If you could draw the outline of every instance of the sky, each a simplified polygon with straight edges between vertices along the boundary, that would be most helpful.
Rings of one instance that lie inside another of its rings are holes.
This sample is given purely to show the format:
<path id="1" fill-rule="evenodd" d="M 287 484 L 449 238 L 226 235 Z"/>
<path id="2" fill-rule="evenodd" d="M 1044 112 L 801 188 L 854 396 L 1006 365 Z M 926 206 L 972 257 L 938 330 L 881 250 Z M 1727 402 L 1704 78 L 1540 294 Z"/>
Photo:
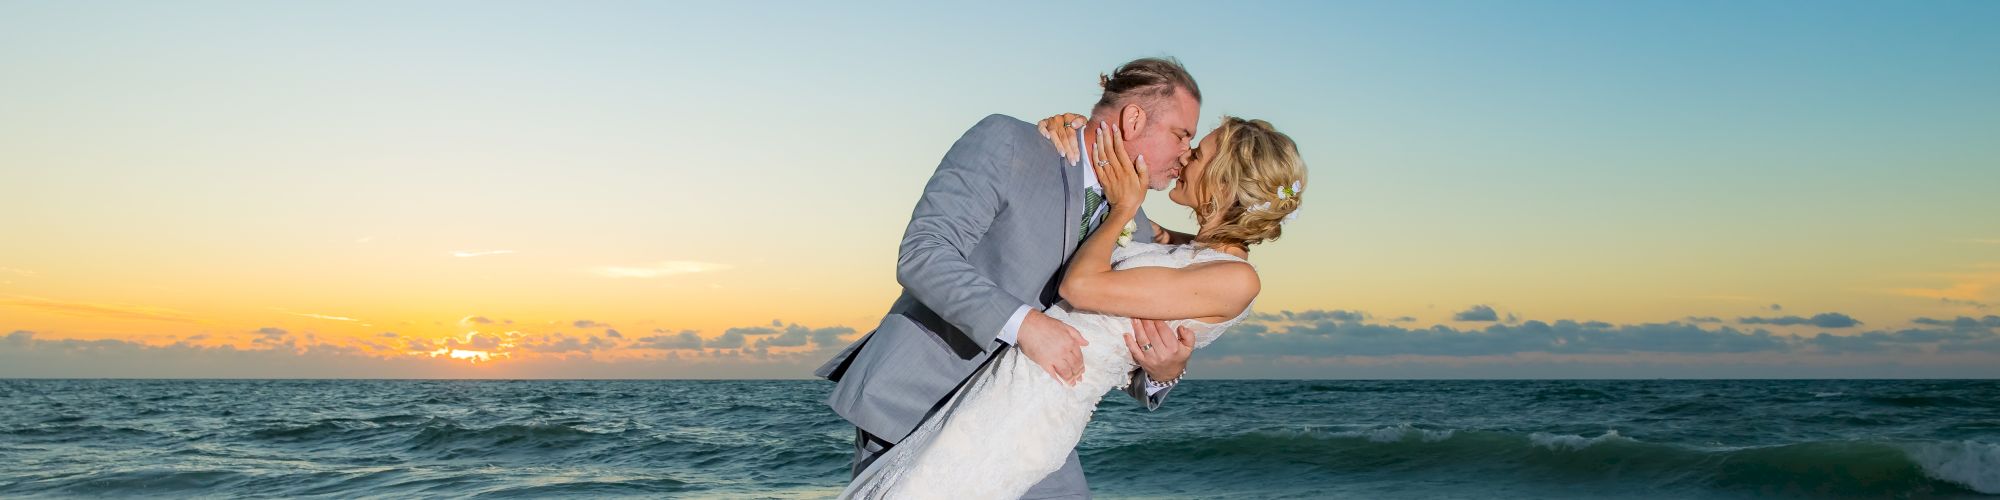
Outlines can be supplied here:
<path id="1" fill-rule="evenodd" d="M 2000 69 L 2000 4 L 1989 2 L 1335 2 L 939 5 L 925 3 L 369 2 L 0 2 L 0 8 L 0 377 L 804 378 L 834 351 L 872 328 L 896 296 L 896 244 L 922 186 L 951 142 L 982 117 L 995 113 L 1031 120 L 1092 105 L 1098 75 L 1133 57 L 1174 56 L 1188 66 L 1204 92 L 1201 131 L 1228 115 L 1266 119 L 1299 142 L 1311 181 L 1300 216 L 1279 240 L 1252 249 L 1264 286 L 1252 320 L 1194 356 L 1190 378 L 2000 377 Z M 1154 195 L 1147 212 L 1171 228 L 1192 229 L 1188 211 Z"/>

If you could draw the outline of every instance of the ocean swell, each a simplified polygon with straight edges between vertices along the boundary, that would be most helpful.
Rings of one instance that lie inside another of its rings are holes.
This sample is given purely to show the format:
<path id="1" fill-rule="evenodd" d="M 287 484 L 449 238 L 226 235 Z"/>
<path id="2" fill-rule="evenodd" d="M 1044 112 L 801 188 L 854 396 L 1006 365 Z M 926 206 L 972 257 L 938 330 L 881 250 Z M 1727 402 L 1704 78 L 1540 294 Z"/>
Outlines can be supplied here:
<path id="1" fill-rule="evenodd" d="M 1220 436 L 1197 436 L 1145 441 L 1093 451 L 1092 461 L 1116 470 L 1118 462 L 1189 459 L 1181 468 L 1233 475 L 1256 475 L 1253 469 L 1275 463 L 1309 464 L 1331 472 L 1437 470 L 1515 479 L 1523 478 L 1567 482 L 1641 482 L 1650 488 L 1684 492 L 1728 490 L 1760 494 L 1843 496 L 1969 493 L 2000 494 L 2000 445 L 1980 442 L 1812 441 L 1777 445 L 1736 447 L 1699 447 L 1642 441 L 1611 430 L 1596 435 L 1427 428 L 1403 424 L 1340 430 L 1268 430 Z M 1215 466 L 1238 469 L 1214 471 Z"/>

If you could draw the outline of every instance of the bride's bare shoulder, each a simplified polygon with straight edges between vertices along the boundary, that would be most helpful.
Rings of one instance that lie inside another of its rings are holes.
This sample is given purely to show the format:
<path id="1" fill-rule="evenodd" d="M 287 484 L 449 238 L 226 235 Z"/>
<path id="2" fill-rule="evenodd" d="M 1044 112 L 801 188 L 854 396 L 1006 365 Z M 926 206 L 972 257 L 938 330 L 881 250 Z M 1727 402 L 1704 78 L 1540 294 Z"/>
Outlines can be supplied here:
<path id="1" fill-rule="evenodd" d="M 1213 293 L 1220 299 L 1245 306 L 1261 292 L 1261 280 L 1255 267 L 1243 260 L 1214 260 L 1195 264 L 1183 268 L 1183 272 L 1188 272 L 1204 284 L 1204 288 Z"/>

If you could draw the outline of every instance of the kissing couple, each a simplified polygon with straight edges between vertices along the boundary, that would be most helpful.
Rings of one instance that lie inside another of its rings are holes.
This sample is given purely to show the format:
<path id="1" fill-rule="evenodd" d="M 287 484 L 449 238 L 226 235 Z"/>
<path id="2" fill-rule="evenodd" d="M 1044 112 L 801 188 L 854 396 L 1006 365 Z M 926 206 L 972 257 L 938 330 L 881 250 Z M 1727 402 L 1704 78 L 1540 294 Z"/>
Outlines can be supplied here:
<path id="1" fill-rule="evenodd" d="M 856 428 L 854 476 L 841 498 L 1088 498 L 1089 490 L 1074 448 L 1102 397 L 1120 388 L 1151 410 L 1159 407 L 1182 376 L 1191 353 L 1247 317 L 1261 286 L 1247 247 L 1277 238 L 1300 204 L 1307 172 L 1293 141 L 1266 122 L 1226 116 L 1192 148 L 1202 97 L 1192 77 L 1175 59 L 1144 58 L 1123 64 L 1099 80 L 1103 93 L 1087 117 L 1065 113 L 1033 124 L 996 113 L 976 123 L 948 150 L 923 190 L 900 242 L 896 279 L 904 289 L 877 327 L 815 371 L 836 383 L 827 404 Z M 1190 208 L 1198 228 L 1193 234 L 1170 231 L 1151 221 L 1140 208 L 1148 190 L 1166 190 L 1172 202 Z"/>

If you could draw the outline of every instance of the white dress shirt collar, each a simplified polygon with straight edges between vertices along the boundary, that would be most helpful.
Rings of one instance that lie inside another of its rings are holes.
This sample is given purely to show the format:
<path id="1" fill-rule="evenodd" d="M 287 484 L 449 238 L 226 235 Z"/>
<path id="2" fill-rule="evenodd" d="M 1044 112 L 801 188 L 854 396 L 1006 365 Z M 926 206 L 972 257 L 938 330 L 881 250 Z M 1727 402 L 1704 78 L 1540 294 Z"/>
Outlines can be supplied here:
<path id="1" fill-rule="evenodd" d="M 1083 173 L 1083 187 L 1087 189 L 1102 192 L 1102 188 L 1094 172 L 1094 160 L 1091 156 L 1089 143 L 1085 139 L 1085 134 L 1083 128 L 1077 128 L 1077 139 Z"/>

